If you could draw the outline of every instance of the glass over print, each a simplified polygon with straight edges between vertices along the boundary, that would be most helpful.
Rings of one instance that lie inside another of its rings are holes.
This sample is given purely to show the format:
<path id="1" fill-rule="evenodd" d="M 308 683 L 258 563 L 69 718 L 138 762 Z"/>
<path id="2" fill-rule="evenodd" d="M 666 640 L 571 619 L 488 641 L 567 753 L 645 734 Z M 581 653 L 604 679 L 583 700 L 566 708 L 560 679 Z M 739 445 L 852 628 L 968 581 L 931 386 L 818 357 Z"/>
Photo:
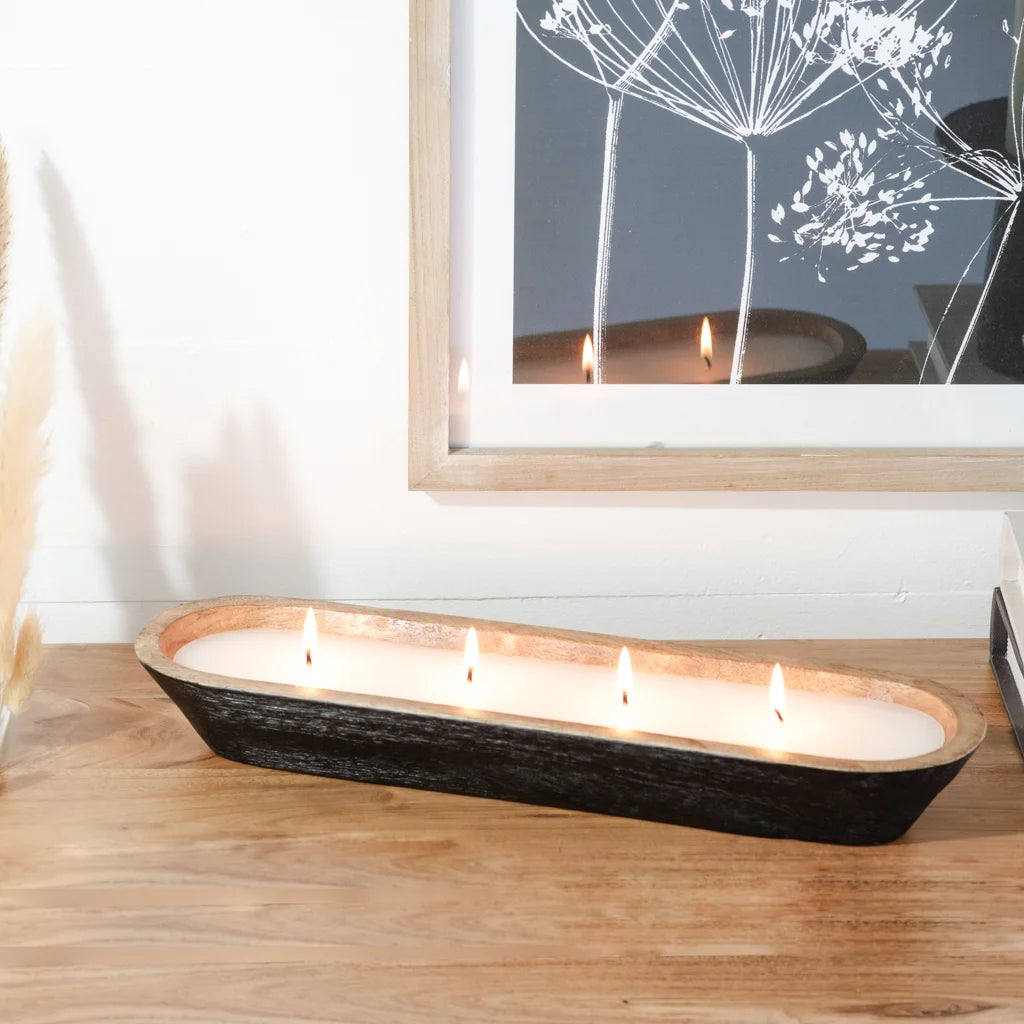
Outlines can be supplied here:
<path id="1" fill-rule="evenodd" d="M 517 0 L 513 380 L 517 383 L 728 383 L 1010 384 L 1024 381 L 1024 218 L 1019 217 L 1024 122 L 1020 0 Z"/>

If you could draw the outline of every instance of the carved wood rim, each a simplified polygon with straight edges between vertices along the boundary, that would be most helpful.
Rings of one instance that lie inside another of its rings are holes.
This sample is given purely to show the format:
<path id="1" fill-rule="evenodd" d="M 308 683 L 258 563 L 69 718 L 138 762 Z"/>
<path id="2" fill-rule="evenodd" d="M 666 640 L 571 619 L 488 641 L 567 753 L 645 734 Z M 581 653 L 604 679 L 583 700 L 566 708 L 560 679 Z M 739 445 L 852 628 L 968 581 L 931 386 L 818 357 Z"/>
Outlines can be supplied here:
<path id="1" fill-rule="evenodd" d="M 269 695 L 453 719 L 466 718 L 466 709 L 332 690 L 317 690 L 314 697 L 285 684 L 220 676 L 179 665 L 172 659 L 187 642 L 214 633 L 246 628 L 300 629 L 308 606 L 316 610 L 321 631 L 458 651 L 471 624 L 478 630 L 481 651 L 549 660 L 605 665 L 613 672 L 621 646 L 628 644 L 635 669 L 642 672 L 712 678 L 765 687 L 774 663 L 722 655 L 676 642 L 656 642 L 598 634 L 439 615 L 262 596 L 227 596 L 185 603 L 159 614 L 142 629 L 135 643 L 135 654 L 143 665 L 173 679 L 213 689 Z M 813 755 L 774 752 L 722 743 L 633 732 L 626 738 L 606 728 L 474 710 L 473 719 L 542 731 L 607 738 L 644 745 L 721 754 L 764 763 L 785 763 L 845 772 L 886 772 L 915 771 L 955 762 L 975 751 L 986 733 L 986 720 L 975 704 L 965 696 L 934 681 L 891 674 L 880 676 L 840 667 L 826 668 L 784 665 L 787 689 L 843 693 L 900 703 L 936 717 L 946 732 L 946 743 L 935 751 L 915 757 L 888 761 L 837 759 Z"/>

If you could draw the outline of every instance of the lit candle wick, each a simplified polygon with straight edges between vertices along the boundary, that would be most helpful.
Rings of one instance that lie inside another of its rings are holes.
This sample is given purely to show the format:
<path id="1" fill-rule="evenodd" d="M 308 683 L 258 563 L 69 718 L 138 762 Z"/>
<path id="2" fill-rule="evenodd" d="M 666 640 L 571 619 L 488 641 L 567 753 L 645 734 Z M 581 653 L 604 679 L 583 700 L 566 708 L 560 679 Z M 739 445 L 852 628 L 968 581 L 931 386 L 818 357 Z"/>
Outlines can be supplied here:
<path id="1" fill-rule="evenodd" d="M 702 324 L 700 338 L 700 354 L 708 369 L 712 369 L 713 344 L 710 323 L 708 317 L 704 317 Z"/>
<path id="2" fill-rule="evenodd" d="M 777 718 L 780 724 L 784 724 L 784 717 L 783 712 L 786 707 L 786 694 L 783 673 L 780 665 L 776 664 L 773 670 L 769 690 L 769 705 L 771 710 Z"/>
<path id="3" fill-rule="evenodd" d="M 472 684 L 474 680 L 474 674 L 475 668 L 479 660 L 479 648 L 477 634 L 475 628 L 471 626 L 467 633 L 464 658 L 464 664 L 466 671 L 466 680 L 467 684 Z"/>
<path id="4" fill-rule="evenodd" d="M 313 664 L 313 653 L 317 645 L 317 630 L 315 616 L 313 609 L 309 608 L 306 613 L 303 631 L 303 648 L 305 652 L 305 664 L 310 668 Z"/>
<path id="5" fill-rule="evenodd" d="M 627 648 L 623 647 L 620 654 L 617 672 L 618 685 L 621 696 L 621 704 L 624 708 L 629 706 L 630 693 L 633 683 L 633 674 L 630 655 Z"/>

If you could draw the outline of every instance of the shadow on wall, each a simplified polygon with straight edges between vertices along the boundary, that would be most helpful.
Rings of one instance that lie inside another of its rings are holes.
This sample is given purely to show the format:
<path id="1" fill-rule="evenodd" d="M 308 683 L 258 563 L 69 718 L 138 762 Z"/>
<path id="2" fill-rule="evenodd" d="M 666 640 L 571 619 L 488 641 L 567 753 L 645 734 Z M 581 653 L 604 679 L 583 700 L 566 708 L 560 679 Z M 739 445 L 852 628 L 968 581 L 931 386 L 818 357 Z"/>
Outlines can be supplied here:
<path id="1" fill-rule="evenodd" d="M 216 456 L 190 467 L 187 480 L 188 520 L 193 537 L 209 538 L 206 544 L 189 548 L 190 580 L 194 596 L 206 596 L 226 591 L 309 597 L 325 593 L 308 546 L 302 517 L 290 496 L 296 492 L 287 475 L 285 452 L 269 415 L 261 410 L 241 424 L 229 418 L 223 428 Z"/>
<path id="2" fill-rule="evenodd" d="M 41 191 L 51 224 L 53 245 L 68 324 L 73 369 L 91 430 L 90 480 L 108 526 L 107 560 L 115 598 L 122 602 L 125 629 L 130 631 L 134 623 L 126 602 L 139 599 L 139 586 L 145 586 L 147 595 L 163 597 L 173 592 L 155 542 L 157 531 L 155 504 L 140 451 L 138 427 L 114 357 L 115 335 L 95 264 L 66 187 L 50 158 L 44 154 L 39 173 Z"/>
<path id="3" fill-rule="evenodd" d="M 257 414 L 254 426 L 243 428 L 228 420 L 217 453 L 188 470 L 185 498 L 191 537 L 184 594 L 174 586 L 162 557 L 155 499 L 143 456 L 135 414 L 115 358 L 116 336 L 93 256 L 67 187 L 52 161 L 44 154 L 39 173 L 42 194 L 51 223 L 54 249 L 68 324 L 73 370 L 91 431 L 90 479 L 108 529 L 107 559 L 114 599 L 121 603 L 125 635 L 133 636 L 140 623 L 131 606 L 143 601 L 166 602 L 230 592 L 321 594 L 321 587 L 306 543 L 303 522 L 289 497 L 294 491 L 287 477 L 284 451 L 267 414 Z M 215 538 L 207 545 L 196 544 L 196 537 Z"/>

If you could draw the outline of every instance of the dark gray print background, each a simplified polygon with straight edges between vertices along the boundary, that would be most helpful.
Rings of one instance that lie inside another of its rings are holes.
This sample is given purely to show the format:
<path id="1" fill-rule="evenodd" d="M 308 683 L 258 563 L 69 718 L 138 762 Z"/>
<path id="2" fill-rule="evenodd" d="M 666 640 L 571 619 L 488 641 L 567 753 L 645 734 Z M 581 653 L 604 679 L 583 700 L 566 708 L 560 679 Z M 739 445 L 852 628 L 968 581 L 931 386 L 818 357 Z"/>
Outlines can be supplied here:
<path id="1" fill-rule="evenodd" d="M 1016 383 L 1024 378 L 1024 217 L 1017 219 L 1021 193 L 1021 71 L 1011 104 L 1024 0 L 517 0 L 514 378 L 517 382 L 693 382 Z M 593 338 L 595 369 L 583 366 L 586 334 Z M 701 351 L 701 335 L 713 337 L 713 352 Z"/>

